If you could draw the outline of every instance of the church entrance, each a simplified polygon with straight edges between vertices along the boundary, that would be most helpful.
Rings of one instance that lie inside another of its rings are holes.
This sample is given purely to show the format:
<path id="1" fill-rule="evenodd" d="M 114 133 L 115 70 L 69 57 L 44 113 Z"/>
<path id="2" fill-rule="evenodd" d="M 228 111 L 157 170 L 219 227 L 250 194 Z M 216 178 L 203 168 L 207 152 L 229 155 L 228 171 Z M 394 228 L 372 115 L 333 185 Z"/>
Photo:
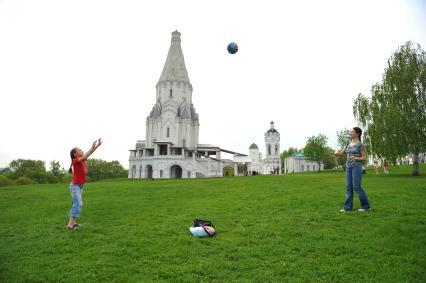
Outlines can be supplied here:
<path id="1" fill-rule="evenodd" d="M 245 163 L 238 163 L 237 168 L 237 175 L 240 176 L 246 176 L 248 175 L 247 164 Z"/>
<path id="2" fill-rule="evenodd" d="M 177 165 L 173 165 L 170 169 L 170 178 L 182 178 L 182 169 L 181 167 Z"/>
<path id="3" fill-rule="evenodd" d="M 151 165 L 147 165 L 145 169 L 146 174 L 146 178 L 151 179 L 152 179 L 153 174 L 153 170 Z"/>

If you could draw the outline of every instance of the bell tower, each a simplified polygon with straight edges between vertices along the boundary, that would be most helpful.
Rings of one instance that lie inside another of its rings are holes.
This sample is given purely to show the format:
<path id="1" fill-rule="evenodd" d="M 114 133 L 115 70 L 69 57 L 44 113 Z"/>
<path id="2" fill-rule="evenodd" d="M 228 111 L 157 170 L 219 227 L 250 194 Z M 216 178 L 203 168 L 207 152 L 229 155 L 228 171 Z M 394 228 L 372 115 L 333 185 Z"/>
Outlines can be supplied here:
<path id="1" fill-rule="evenodd" d="M 274 127 L 274 122 L 271 120 L 270 127 L 265 134 L 266 157 L 265 160 L 265 173 L 269 173 L 278 174 L 281 172 L 280 169 L 280 135 L 278 131 Z"/>

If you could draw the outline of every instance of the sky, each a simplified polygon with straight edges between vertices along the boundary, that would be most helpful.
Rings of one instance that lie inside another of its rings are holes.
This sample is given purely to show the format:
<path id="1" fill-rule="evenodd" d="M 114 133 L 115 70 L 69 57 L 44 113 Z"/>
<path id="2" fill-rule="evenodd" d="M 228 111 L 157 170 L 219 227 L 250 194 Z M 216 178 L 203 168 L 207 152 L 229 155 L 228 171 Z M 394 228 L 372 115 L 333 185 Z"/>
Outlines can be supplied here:
<path id="1" fill-rule="evenodd" d="M 286 1 L 259 0 L 211 1 L 186 0 L 124 1 L 63 1 L 59 0 L 43 1 L 0 0 L 0 167 L 7 167 L 11 160 L 20 158 L 43 160 L 48 165 L 53 160 L 59 161 L 63 167 L 68 168 L 70 161 L 69 152 L 75 146 L 87 151 L 95 139 L 101 137 L 104 143 L 91 157 L 118 161 L 127 169 L 129 150 L 134 148 L 136 141 L 145 139 L 145 121 L 155 103 L 155 89 L 167 56 L 172 31 L 180 31 L 186 67 L 193 89 L 193 104 L 200 117 L 200 143 L 213 144 L 225 149 L 246 153 L 253 142 L 265 153 L 264 134 L 273 120 L 281 138 L 281 151 L 290 147 L 303 148 L 308 137 L 322 133 L 329 138 L 329 146 L 336 148 L 336 131 L 357 126 L 352 113 L 352 103 L 359 93 L 370 96 L 370 86 L 380 81 L 388 59 L 399 46 L 410 40 L 426 50 L 426 0 Z M 225 48 L 231 41 L 239 44 L 239 51 L 232 56 Z"/>

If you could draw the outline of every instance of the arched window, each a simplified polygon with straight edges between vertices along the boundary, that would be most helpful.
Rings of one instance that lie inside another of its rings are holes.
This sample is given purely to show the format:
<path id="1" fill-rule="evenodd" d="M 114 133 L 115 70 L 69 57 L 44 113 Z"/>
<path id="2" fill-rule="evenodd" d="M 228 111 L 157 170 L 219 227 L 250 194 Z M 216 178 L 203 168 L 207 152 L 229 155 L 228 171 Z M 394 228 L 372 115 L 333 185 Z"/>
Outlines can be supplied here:
<path id="1" fill-rule="evenodd" d="M 271 145 L 268 145 L 268 155 L 271 155 Z"/>
<path id="2" fill-rule="evenodd" d="M 171 128 L 167 127 L 167 137 L 170 137 L 170 129 Z"/>
<path id="3" fill-rule="evenodd" d="M 173 96 L 172 91 L 172 89 L 170 89 L 169 93 L 169 97 L 172 97 Z"/>

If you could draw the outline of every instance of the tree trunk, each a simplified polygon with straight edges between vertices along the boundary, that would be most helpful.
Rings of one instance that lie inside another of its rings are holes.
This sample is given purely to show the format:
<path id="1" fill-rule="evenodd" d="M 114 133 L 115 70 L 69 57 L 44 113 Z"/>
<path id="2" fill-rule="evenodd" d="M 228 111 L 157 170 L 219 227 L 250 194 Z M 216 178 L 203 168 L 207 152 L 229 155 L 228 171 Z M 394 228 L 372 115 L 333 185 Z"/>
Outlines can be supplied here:
<path id="1" fill-rule="evenodd" d="M 419 170 L 419 155 L 418 153 L 414 153 L 413 156 L 413 169 L 412 176 L 418 176 L 420 175 Z"/>

